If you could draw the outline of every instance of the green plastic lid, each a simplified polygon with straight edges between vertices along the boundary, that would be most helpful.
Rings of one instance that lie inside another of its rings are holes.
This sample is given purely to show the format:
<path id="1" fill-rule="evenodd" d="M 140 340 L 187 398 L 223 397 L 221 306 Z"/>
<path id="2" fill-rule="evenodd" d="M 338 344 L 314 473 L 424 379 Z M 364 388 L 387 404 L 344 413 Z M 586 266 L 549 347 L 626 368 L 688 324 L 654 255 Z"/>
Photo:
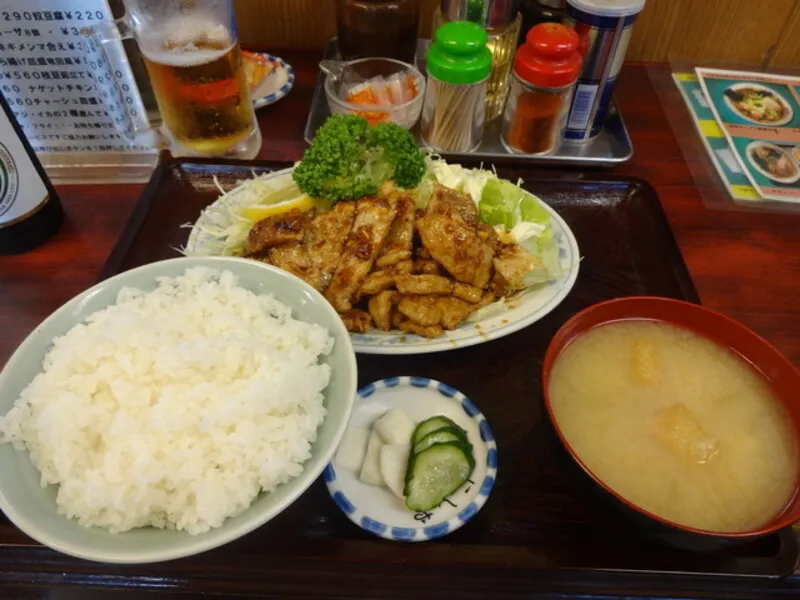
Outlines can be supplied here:
<path id="1" fill-rule="evenodd" d="M 492 66 L 492 53 L 486 46 L 488 36 L 484 28 L 477 24 L 469 21 L 451 21 L 444 24 L 436 31 L 435 40 L 428 51 L 427 68 L 429 75 L 443 82 L 457 84 L 470 84 L 480 82 L 489 76 Z"/>

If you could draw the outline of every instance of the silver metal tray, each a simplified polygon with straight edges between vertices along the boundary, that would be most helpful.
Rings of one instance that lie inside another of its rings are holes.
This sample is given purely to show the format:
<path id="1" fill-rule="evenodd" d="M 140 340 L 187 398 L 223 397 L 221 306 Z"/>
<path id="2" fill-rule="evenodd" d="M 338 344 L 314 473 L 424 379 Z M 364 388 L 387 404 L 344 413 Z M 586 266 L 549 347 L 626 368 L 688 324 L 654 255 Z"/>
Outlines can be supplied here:
<path id="1" fill-rule="evenodd" d="M 468 153 L 450 153 L 445 156 L 451 158 L 468 157 L 497 161 L 503 159 L 542 164 L 605 167 L 610 168 L 627 161 L 633 156 L 633 146 L 625 124 L 613 98 L 604 130 L 592 141 L 582 144 L 563 144 L 555 154 L 547 156 L 538 156 L 522 154 L 513 154 L 507 151 L 500 139 L 501 117 L 487 123 L 483 143 L 476 151 Z M 317 130 L 330 115 L 323 85 L 325 76 L 321 71 L 318 75 L 310 113 L 307 120 L 304 133 L 305 140 L 310 143 L 313 139 Z M 417 54 L 417 66 L 424 73 L 429 40 L 419 40 Z M 325 52 L 325 59 L 338 59 L 337 41 L 334 37 L 329 43 Z M 418 126 L 412 130 L 419 140 Z"/>

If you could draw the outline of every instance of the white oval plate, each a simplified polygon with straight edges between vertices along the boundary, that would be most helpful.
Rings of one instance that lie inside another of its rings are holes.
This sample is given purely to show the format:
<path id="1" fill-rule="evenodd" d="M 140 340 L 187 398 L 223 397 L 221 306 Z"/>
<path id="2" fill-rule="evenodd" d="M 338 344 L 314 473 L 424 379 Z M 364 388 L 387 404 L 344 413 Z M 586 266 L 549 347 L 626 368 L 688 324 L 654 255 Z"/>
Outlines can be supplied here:
<path id="1" fill-rule="evenodd" d="M 376 329 L 366 334 L 350 334 L 356 353 L 389 355 L 420 354 L 438 352 L 457 349 L 483 343 L 503 337 L 518 331 L 542 319 L 559 305 L 573 288 L 579 273 L 579 249 L 574 235 L 564 220 L 546 203 L 541 203 L 551 216 L 551 226 L 559 246 L 560 265 L 564 271 L 564 277 L 560 280 L 533 287 L 508 300 L 505 308 L 476 322 L 464 322 L 455 330 L 445 332 L 439 338 L 431 339 L 398 331 L 384 332 Z M 214 237 L 199 230 L 198 226 L 224 227 L 228 224 L 219 222 L 220 216 L 215 212 L 215 216 L 208 212 L 202 213 L 191 232 L 184 251 L 189 256 L 218 254 L 218 242 Z M 236 206 L 238 198 L 234 195 L 211 205 L 213 207 Z M 292 172 L 291 168 L 271 173 L 270 178 L 286 177 Z"/>
<path id="2" fill-rule="evenodd" d="M 745 82 L 730 85 L 727 89 L 734 91 L 744 88 L 750 88 L 768 92 L 775 97 L 782 106 L 787 110 L 787 114 L 782 119 L 773 122 L 765 121 L 760 121 L 743 114 L 735 105 L 728 96 L 723 94 L 724 103 L 738 116 L 752 123 L 764 126 L 771 126 L 776 127 L 785 125 L 793 119 L 794 113 L 792 107 L 782 94 L 771 88 L 757 83 Z"/>
<path id="3" fill-rule="evenodd" d="M 329 464 L 322 474 L 333 500 L 349 519 L 364 530 L 389 540 L 408 542 L 426 541 L 444 536 L 461 527 L 478 513 L 487 500 L 497 477 L 497 446 L 489 423 L 471 400 L 450 386 L 428 378 L 403 376 L 384 379 L 368 385 L 358 391 L 349 426 L 369 428 L 373 421 L 392 408 L 401 410 L 417 423 L 427 418 L 439 415 L 449 417 L 465 430 L 474 449 L 475 469 L 469 481 L 443 501 L 439 507 L 425 512 L 415 512 L 408 509 L 401 500 L 385 487 L 372 486 L 359 482 L 357 474 Z"/>
<path id="4" fill-rule="evenodd" d="M 251 92 L 252 101 L 255 109 L 259 109 L 266 106 L 273 104 L 287 95 L 291 90 L 294 84 L 295 78 L 294 72 L 292 67 L 279 57 L 270 54 L 251 52 L 264 58 L 273 65 L 273 69 Z"/>
<path id="5" fill-rule="evenodd" d="M 800 180 L 800 165 L 794 155 L 783 148 L 767 142 L 756 141 L 748 144 L 745 150 L 745 154 L 750 165 L 761 174 L 772 181 L 784 184 L 791 184 Z M 788 177 L 784 177 L 776 176 L 760 166 L 752 156 L 755 149 L 762 146 L 774 150 L 787 156 L 795 167 L 795 174 Z"/>

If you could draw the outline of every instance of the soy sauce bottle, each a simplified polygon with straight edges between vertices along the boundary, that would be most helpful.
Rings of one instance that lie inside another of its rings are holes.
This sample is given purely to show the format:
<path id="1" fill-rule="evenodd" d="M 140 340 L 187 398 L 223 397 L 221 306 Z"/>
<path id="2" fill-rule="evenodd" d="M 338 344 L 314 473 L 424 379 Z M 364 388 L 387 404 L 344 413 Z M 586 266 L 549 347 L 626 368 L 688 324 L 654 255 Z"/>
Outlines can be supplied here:
<path id="1" fill-rule="evenodd" d="M 44 243 L 58 230 L 63 218 L 63 211 L 59 198 L 12 112 L 4 97 L 0 95 L 0 185 L 0 255 L 24 253 Z"/>
<path id="2" fill-rule="evenodd" d="M 420 8 L 420 0 L 336 0 L 337 32 L 339 52 L 343 60 L 379 57 L 391 58 L 408 63 L 414 63 L 417 46 Z"/>
<path id="3" fill-rule="evenodd" d="M 564 19 L 566 10 L 565 5 L 567 0 L 521 0 L 520 10 L 523 19 L 522 24 L 522 34 L 519 41 L 520 46 L 525 43 L 528 31 L 538 24 L 547 22 L 558 23 L 562 23 Z"/>

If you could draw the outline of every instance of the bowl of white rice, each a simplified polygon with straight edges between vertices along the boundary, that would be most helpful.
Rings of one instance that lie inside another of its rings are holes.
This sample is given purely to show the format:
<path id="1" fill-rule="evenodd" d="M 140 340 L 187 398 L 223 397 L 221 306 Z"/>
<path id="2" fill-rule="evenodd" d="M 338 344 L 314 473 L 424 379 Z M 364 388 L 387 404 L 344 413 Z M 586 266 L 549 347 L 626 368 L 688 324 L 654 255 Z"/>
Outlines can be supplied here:
<path id="1" fill-rule="evenodd" d="M 350 419 L 357 383 L 355 353 L 341 319 L 321 295 L 297 277 L 256 261 L 221 256 L 171 259 L 124 272 L 97 285 L 66 303 L 36 328 L 11 357 L 0 374 L 0 508 L 17 527 L 42 544 L 79 558 L 112 563 L 146 563 L 180 558 L 215 548 L 249 533 L 279 514 L 311 485 L 331 459 Z"/>

